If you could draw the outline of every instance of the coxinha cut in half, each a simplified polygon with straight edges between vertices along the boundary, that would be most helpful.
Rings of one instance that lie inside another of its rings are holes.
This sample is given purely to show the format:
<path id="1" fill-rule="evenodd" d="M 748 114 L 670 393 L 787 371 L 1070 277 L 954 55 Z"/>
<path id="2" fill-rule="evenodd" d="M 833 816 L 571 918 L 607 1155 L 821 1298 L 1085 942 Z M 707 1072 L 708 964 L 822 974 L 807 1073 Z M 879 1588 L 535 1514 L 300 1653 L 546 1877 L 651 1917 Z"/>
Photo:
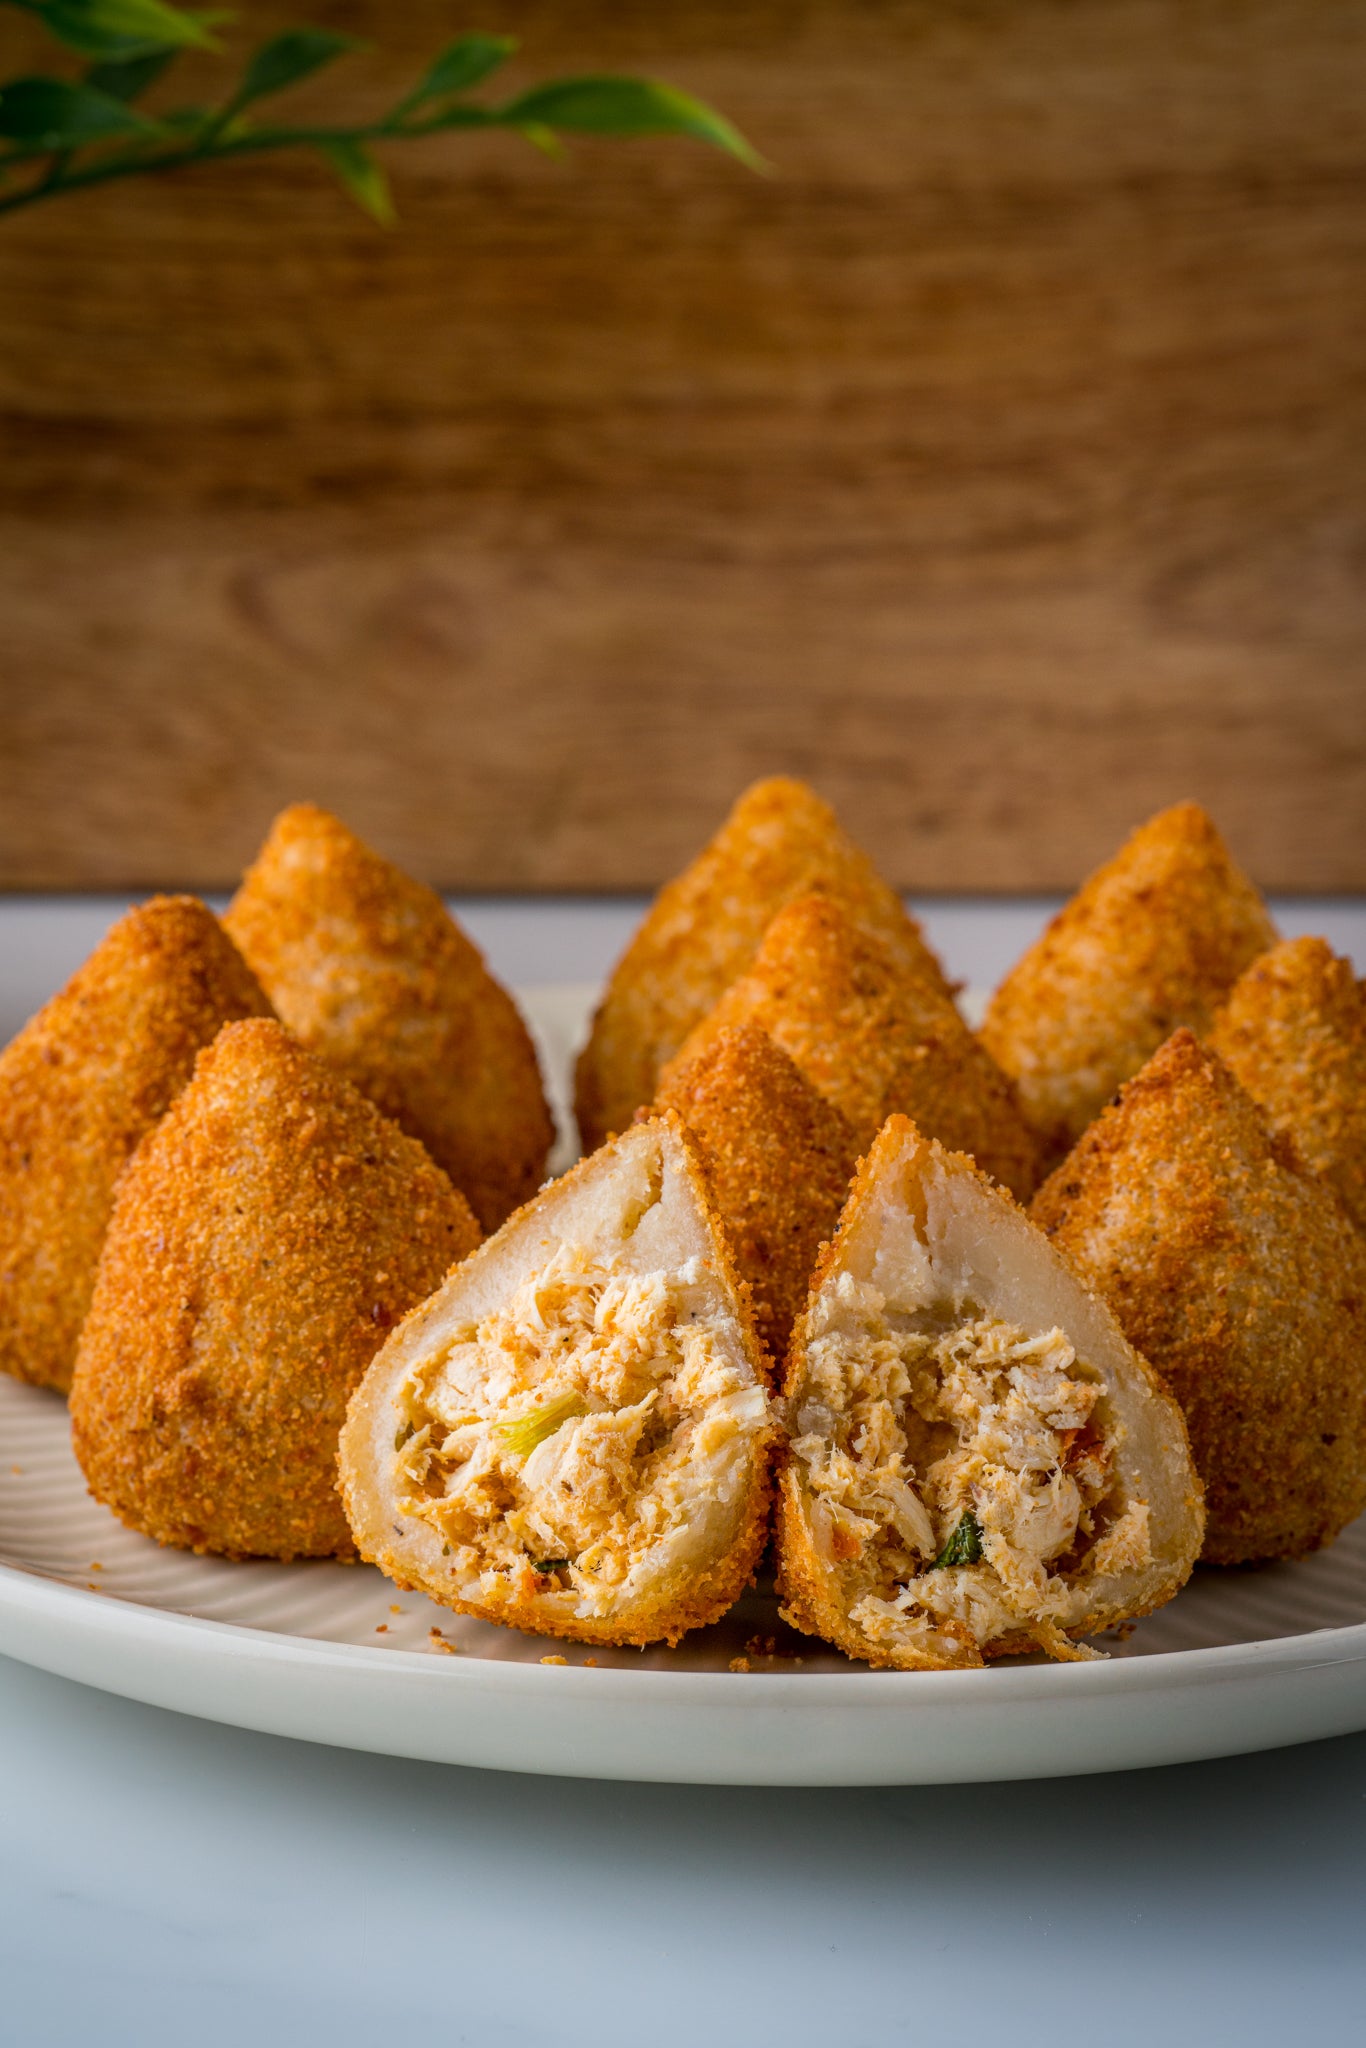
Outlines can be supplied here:
<path id="1" fill-rule="evenodd" d="M 603 1645 L 670 1641 L 725 1612 L 751 1579 L 767 1533 L 771 1460 L 777 1434 L 748 1306 L 683 1125 L 669 1112 L 633 1126 L 519 1211 L 390 1336 L 352 1398 L 338 1458 L 342 1496 L 360 1552 L 398 1582 L 456 1610 L 530 1631 Z"/>
<path id="2" fill-rule="evenodd" d="M 1065 1660 L 1094 1654 L 1074 1639 L 1160 1607 L 1185 1583 L 1201 1547 L 1204 1507 L 1180 1409 L 1103 1304 L 1087 1290 L 1019 1208 L 966 1158 L 922 1138 L 907 1118 L 890 1117 L 862 1166 L 795 1333 L 786 1388 L 793 1444 L 778 1496 L 779 1587 L 788 1620 L 872 1664 L 909 1669 L 971 1668 L 994 1656 L 1039 1648 Z"/>

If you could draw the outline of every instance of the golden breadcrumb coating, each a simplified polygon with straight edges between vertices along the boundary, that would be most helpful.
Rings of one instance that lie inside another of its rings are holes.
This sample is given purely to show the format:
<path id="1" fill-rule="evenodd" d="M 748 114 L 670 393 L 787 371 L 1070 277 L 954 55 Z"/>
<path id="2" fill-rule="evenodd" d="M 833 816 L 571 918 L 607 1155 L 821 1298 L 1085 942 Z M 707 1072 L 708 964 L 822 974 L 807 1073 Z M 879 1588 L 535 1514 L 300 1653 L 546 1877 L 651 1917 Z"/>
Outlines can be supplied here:
<path id="1" fill-rule="evenodd" d="M 1002 982 L 992 998 L 980 1034 L 985 1047 L 1018 1085 L 1023 1109 L 1040 1131 L 1053 1158 L 1060 1156 L 1116 1091 L 1179 1024 L 1203 1035 L 1242 969 L 1278 939 L 1260 894 L 1232 860 L 1213 822 L 1199 805 L 1187 801 L 1155 815 L 1136 831 L 1114 857 L 1094 872 Z"/>
<path id="2" fill-rule="evenodd" d="M 288 1028 L 311 1050 L 323 1056 L 425 1148 L 467 1197 L 483 1228 L 494 1228 L 540 1184 L 553 1135 L 534 1046 L 516 1006 L 434 892 L 380 857 L 326 811 L 303 803 L 282 812 L 224 919 Z"/>
<path id="3" fill-rule="evenodd" d="M 1305 937 L 1282 943 L 1253 963 L 1239 980 L 1207 1040 L 1266 1113 L 1274 1129 L 1290 1133 L 1307 1161 L 1332 1182 L 1359 1227 L 1366 1229 L 1366 983 L 1356 980 L 1350 962 L 1336 955 L 1321 937 Z"/>
<path id="4" fill-rule="evenodd" d="M 998 1656 L 1036 1648 L 1065 1661 L 1095 1655 L 1073 1639 L 1149 1612 L 1171 1598 L 1189 1575 L 1204 1533 L 1201 1495 L 1180 1410 L 1153 1370 L 1126 1341 L 1112 1313 L 1081 1282 L 1008 1196 L 965 1158 L 924 1140 L 905 1117 L 890 1117 L 861 1166 L 834 1240 L 824 1251 L 795 1331 L 784 1390 L 792 1442 L 780 1479 L 777 1524 L 778 1586 L 787 1620 L 872 1664 L 914 1670 L 973 1667 Z"/>
<path id="5" fill-rule="evenodd" d="M 340 1485 L 359 1551 L 403 1587 L 418 1588 L 453 1610 L 536 1633 L 591 1643 L 669 1642 L 720 1617 L 751 1581 L 767 1536 L 773 1458 L 778 1438 L 747 1300 L 686 1129 L 669 1113 L 634 1126 L 541 1192 L 390 1337 L 352 1397 L 339 1452 Z"/>
<path id="6" fill-rule="evenodd" d="M 78 972 L 0 1054 L 0 1369 L 26 1381 L 67 1389 L 118 1178 L 137 1144 L 190 1078 L 195 1056 L 231 1020 L 269 1013 L 269 1005 L 250 971 L 210 910 L 194 897 L 154 898 L 122 917 Z"/>
<path id="7" fill-rule="evenodd" d="M 1165 1376 L 1185 1411 L 1208 1502 L 1207 1560 L 1221 1564 L 1298 1556 L 1329 1543 L 1366 1503 L 1366 1245 L 1336 1197 L 1285 1138 L 1272 1133 L 1259 1109 L 1215 1054 L 1183 1029 L 1175 1033 L 1088 1131 L 1037 1195 L 1031 1212 L 1085 1279 L 1108 1299 L 1128 1337 Z"/>
<path id="8" fill-rule="evenodd" d="M 832 1236 L 859 1159 L 855 1135 L 843 1115 L 811 1086 L 794 1062 L 759 1029 L 744 1026 L 720 1031 L 695 1059 L 672 1062 L 656 1097 L 655 1110 L 674 1110 L 695 1140 L 740 1273 L 750 1287 L 758 1331 L 773 1361 L 782 1361 L 793 1321 L 804 1306 L 811 1274 L 822 1243 Z"/>
<path id="9" fill-rule="evenodd" d="M 722 1028 L 745 1024 L 763 1030 L 849 1122 L 859 1147 L 865 1149 L 890 1113 L 909 1115 L 923 1132 L 965 1153 L 1020 1197 L 1027 1197 L 1037 1180 L 1038 1145 L 1018 1106 L 1012 1085 L 977 1041 L 947 994 L 893 956 L 879 938 L 857 923 L 838 898 L 812 893 L 792 901 L 772 920 L 751 970 L 731 986 L 686 1042 L 679 1059 L 695 1059 Z"/>
<path id="10" fill-rule="evenodd" d="M 720 830 L 686 870 L 662 889 L 610 978 L 576 1071 L 576 1111 L 585 1150 L 591 1150 L 610 1132 L 625 1129 L 636 1109 L 652 1101 L 660 1069 L 731 983 L 749 968 L 772 916 L 790 899 L 817 887 L 842 896 L 865 924 L 946 996 L 950 993 L 942 969 L 898 897 L 843 831 L 830 807 L 801 781 L 774 776 L 745 790 Z"/>
<path id="11" fill-rule="evenodd" d="M 78 1356 L 71 1397 L 74 1449 L 93 1493 L 129 1525 L 168 1545 L 231 1556 L 350 1555 L 352 1540 L 334 1483 L 337 1442 L 349 1395 L 389 1329 L 478 1243 L 479 1231 L 465 1201 L 420 1146 L 272 1020 L 230 1025 L 198 1060 L 190 1085 L 138 1150 L 121 1183 Z"/>

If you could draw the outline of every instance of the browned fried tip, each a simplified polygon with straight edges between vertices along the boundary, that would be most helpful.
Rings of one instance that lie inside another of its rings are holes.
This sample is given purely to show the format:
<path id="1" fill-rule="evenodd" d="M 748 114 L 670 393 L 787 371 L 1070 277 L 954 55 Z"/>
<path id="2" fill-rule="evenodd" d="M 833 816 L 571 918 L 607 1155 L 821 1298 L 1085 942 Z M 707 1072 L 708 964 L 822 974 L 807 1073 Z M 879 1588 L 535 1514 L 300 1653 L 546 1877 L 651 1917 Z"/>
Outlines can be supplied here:
<path id="1" fill-rule="evenodd" d="M 553 1134 L 534 1047 L 516 1007 L 436 894 L 375 853 L 330 814 L 309 803 L 282 812 L 224 920 L 291 1032 L 341 1072 L 425 1147 L 467 1197 L 484 1229 L 496 1227 L 540 1183 Z"/>
<path id="2" fill-rule="evenodd" d="M 857 1163 L 858 1147 L 847 1120 L 810 1085 L 794 1062 L 759 1029 L 743 1026 L 719 1031 L 695 1059 L 673 1061 L 661 1081 L 654 1108 L 675 1111 L 696 1139 L 720 1217 L 741 1274 L 750 1287 L 759 1334 L 774 1362 L 783 1360 L 793 1321 L 803 1306 L 820 1245 L 833 1233 Z"/>
<path id="3" fill-rule="evenodd" d="M 125 1522 L 164 1543 L 205 1552 L 284 1557 L 348 1554 L 353 1546 L 334 1482 L 337 1441 L 350 1392 L 388 1332 L 479 1240 L 467 1203 L 426 1154 L 335 1072 L 312 1057 L 273 1020 L 230 1025 L 198 1060 L 190 1086 L 138 1150 L 121 1184 L 80 1348 L 71 1396 L 74 1447 L 92 1491 Z"/>
<path id="4" fill-rule="evenodd" d="M 733 981 L 749 968 L 773 914 L 794 897 L 817 887 L 840 896 L 898 957 L 946 995 L 950 993 L 940 965 L 895 893 L 843 831 L 830 808 L 803 782 L 776 776 L 756 783 L 741 795 L 719 832 L 685 871 L 662 889 L 610 979 L 576 1071 L 576 1110 L 585 1149 L 592 1150 L 610 1131 L 625 1129 L 636 1109 L 652 1100 L 660 1069 Z"/>
<path id="5" fill-rule="evenodd" d="M 773 919 L 750 971 L 732 985 L 687 1041 L 679 1058 L 697 1058 L 722 1028 L 748 1024 L 765 1032 L 848 1122 L 861 1149 L 868 1145 L 888 1115 L 909 1115 L 923 1133 L 967 1154 L 1019 1196 L 1027 1197 L 1036 1180 L 1037 1142 L 1020 1113 L 1011 1084 L 977 1042 L 949 997 L 903 963 L 836 898 L 815 892 L 793 900 Z"/>
<path id="6" fill-rule="evenodd" d="M 1239 979 L 1208 1040 L 1279 1131 L 1291 1134 L 1307 1161 L 1332 1182 L 1359 1227 L 1366 1229 L 1366 985 L 1356 980 L 1350 962 L 1334 954 L 1323 938 L 1304 937 L 1282 943 L 1253 963 Z"/>
<path id="7" fill-rule="evenodd" d="M 1235 980 L 1254 957 L 1276 943 L 1277 934 L 1258 891 L 1233 861 L 1212 821 L 1200 806 L 1186 801 L 1158 814 L 1138 829 L 1113 858 L 1094 872 L 1002 982 L 991 1001 L 980 1037 L 995 1059 L 1017 1082 L 1023 1107 L 1055 1158 L 1076 1138 L 1124 1080 L 1131 1076 L 1179 1024 L 1203 1035 Z"/>
<path id="8" fill-rule="evenodd" d="M 1300 1555 L 1330 1542 L 1366 1503 L 1366 1245 L 1333 1193 L 1265 1119 L 1219 1058 L 1183 1028 L 1168 1041 L 1088 1131 L 1035 1198 L 1032 1214 L 1088 1281 L 1107 1297 L 1129 1339 L 1165 1375 L 1185 1411 L 1208 1496 L 1207 1559 L 1222 1564 Z"/>
<path id="9" fill-rule="evenodd" d="M 155 898 L 122 917 L 85 964 L 0 1055 L 0 1368 L 16 1377 L 64 1390 L 69 1387 L 80 1326 L 87 1309 L 117 1180 L 135 1147 L 189 1079 L 196 1053 L 230 1020 L 268 1013 L 269 1005 L 245 963 L 208 907 L 192 897 Z"/>

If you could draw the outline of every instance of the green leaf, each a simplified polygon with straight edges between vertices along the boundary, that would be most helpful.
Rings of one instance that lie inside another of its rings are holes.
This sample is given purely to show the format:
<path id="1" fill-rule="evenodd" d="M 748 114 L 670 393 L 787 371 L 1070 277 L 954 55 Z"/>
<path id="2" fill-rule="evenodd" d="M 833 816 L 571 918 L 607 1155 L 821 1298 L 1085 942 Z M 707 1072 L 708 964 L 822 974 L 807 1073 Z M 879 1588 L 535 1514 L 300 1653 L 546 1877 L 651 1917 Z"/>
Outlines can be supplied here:
<path id="1" fill-rule="evenodd" d="M 30 8 L 56 38 L 90 58 L 126 58 L 160 48 L 219 47 L 210 30 L 215 24 L 231 17 L 221 12 L 186 11 L 168 4 L 166 0 L 40 0 Z"/>
<path id="2" fill-rule="evenodd" d="M 0 135 L 43 151 L 71 149 L 117 136 L 158 133 L 157 124 L 132 111 L 119 100 L 88 86 L 42 77 L 26 77 L 0 87 Z"/>
<path id="3" fill-rule="evenodd" d="M 565 79 L 536 87 L 496 110 L 499 122 L 522 129 L 531 124 L 557 130 L 622 137 L 653 135 L 686 135 L 719 148 L 757 171 L 768 168 L 761 157 L 725 117 L 683 91 L 652 80 L 604 76 Z"/>
<path id="4" fill-rule="evenodd" d="M 540 123 L 528 122 L 519 125 L 518 131 L 526 141 L 543 154 L 555 161 L 563 161 L 566 153 L 558 137 L 553 130 Z"/>
<path id="5" fill-rule="evenodd" d="M 142 95 L 159 78 L 176 56 L 176 49 L 167 48 L 153 51 L 138 57 L 111 61 L 94 66 L 86 75 L 83 84 L 127 105 Z"/>
<path id="6" fill-rule="evenodd" d="M 422 79 L 399 103 L 394 111 L 397 116 L 433 100 L 470 91 L 503 65 L 518 47 L 514 38 L 472 32 L 457 39 L 441 52 Z"/>
<path id="7" fill-rule="evenodd" d="M 344 187 L 370 217 L 383 227 L 392 226 L 396 217 L 388 182 L 383 170 L 363 144 L 350 140 L 331 140 L 318 146 Z"/>
<path id="8" fill-rule="evenodd" d="M 258 99 L 281 91 L 303 80 L 343 55 L 364 47 L 356 38 L 328 30 L 303 29 L 284 32 L 256 51 L 250 60 L 242 81 L 229 104 L 233 115 Z"/>

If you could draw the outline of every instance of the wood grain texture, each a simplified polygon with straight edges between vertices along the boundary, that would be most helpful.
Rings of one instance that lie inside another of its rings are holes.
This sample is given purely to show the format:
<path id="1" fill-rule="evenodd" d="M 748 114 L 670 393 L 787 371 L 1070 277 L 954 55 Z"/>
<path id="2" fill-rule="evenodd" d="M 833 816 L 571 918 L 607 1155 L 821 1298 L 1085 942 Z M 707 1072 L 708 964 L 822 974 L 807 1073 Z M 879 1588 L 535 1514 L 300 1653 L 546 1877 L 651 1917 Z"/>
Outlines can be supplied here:
<path id="1" fill-rule="evenodd" d="M 236 166 L 37 209 L 0 229 L 0 884 L 43 887 L 229 884 L 280 804 L 313 796 L 429 880 L 454 888 L 640 888 L 686 859 L 745 779 L 776 769 L 810 775 L 899 884 L 926 891 L 1068 887 L 1143 814 L 1184 794 L 1205 800 L 1260 881 L 1280 889 L 1366 888 L 1366 123 L 1366 0 L 810 0 L 489 4 L 478 21 L 524 37 L 518 80 L 572 67 L 649 69 L 703 92 L 735 117 L 780 170 L 767 182 L 683 144 L 577 145 L 563 170 L 500 138 L 430 142 L 391 156 L 403 227 L 387 238 L 351 212 L 314 167 Z M 386 46 L 308 91 L 338 112 L 377 98 L 453 30 L 444 3 L 305 9 Z"/>

